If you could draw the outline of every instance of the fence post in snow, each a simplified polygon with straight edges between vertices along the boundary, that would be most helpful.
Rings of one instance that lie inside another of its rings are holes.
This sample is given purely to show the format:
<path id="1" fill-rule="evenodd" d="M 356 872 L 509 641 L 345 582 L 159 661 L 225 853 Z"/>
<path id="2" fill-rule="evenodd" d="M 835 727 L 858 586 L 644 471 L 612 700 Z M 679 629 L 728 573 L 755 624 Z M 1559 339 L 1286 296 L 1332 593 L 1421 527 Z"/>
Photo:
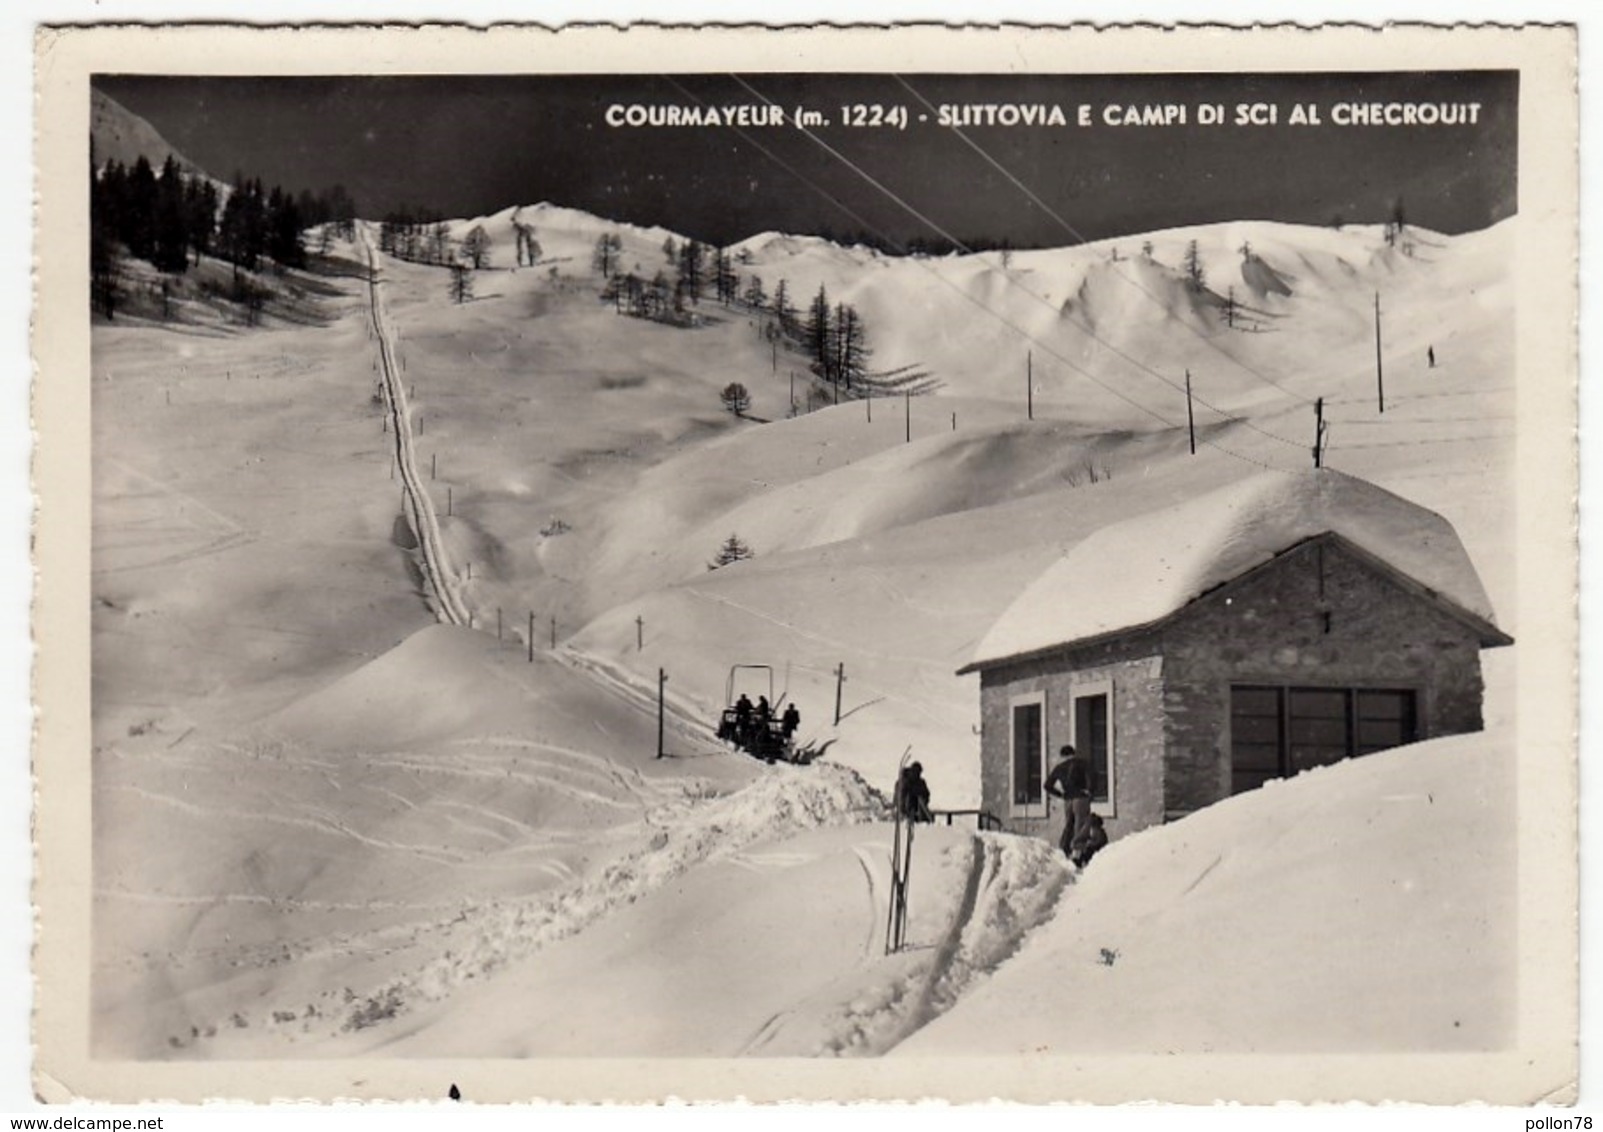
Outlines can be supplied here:
<path id="1" fill-rule="evenodd" d="M 497 606 L 497 636 L 498 640 L 503 639 L 503 624 L 502 609 Z"/>
<path id="2" fill-rule="evenodd" d="M 534 659 L 534 624 L 535 616 L 532 610 L 529 614 L 529 625 L 527 638 L 528 650 L 528 660 L 531 664 Z"/>
<path id="3" fill-rule="evenodd" d="M 835 702 L 834 724 L 838 726 L 841 719 L 842 697 L 844 678 L 844 663 L 840 662 L 837 669 L 837 688 Z"/>

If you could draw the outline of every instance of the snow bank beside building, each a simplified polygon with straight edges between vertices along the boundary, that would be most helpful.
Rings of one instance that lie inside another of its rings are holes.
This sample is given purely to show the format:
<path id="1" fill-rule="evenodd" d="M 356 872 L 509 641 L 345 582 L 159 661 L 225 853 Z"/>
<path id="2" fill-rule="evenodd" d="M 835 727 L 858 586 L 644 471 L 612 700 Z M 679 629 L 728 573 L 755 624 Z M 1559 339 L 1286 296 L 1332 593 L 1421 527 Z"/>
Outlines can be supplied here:
<path id="1" fill-rule="evenodd" d="M 921 1055 L 1186 1053 L 1451 1052 L 1499 1048 L 1514 1039 L 1517 908 L 1513 740 L 1507 732 L 1441 739 L 1304 773 L 1115 844 L 1103 852 L 1062 899 L 1057 916 L 984 986 L 896 1050 Z"/>

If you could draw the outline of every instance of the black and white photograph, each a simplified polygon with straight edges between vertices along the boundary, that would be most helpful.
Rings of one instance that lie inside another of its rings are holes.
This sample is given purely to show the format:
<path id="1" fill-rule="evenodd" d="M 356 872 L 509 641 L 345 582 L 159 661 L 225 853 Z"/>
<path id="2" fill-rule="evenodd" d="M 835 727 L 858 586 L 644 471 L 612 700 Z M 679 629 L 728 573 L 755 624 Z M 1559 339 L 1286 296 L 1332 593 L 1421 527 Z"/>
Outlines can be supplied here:
<path id="1" fill-rule="evenodd" d="M 830 1096 L 832 1073 L 879 1099 L 1537 1101 L 1575 1079 L 1575 37 L 1565 29 L 1259 30 L 545 30 L 66 28 L 40 47 L 42 228 L 63 232 L 62 266 L 39 269 L 40 555 L 74 547 L 72 565 L 40 572 L 40 939 L 66 922 L 84 929 L 38 992 L 40 1060 L 74 1097 L 436 1096 L 410 1067 L 443 1059 L 465 1068 L 452 1093 L 580 1100 Z"/>

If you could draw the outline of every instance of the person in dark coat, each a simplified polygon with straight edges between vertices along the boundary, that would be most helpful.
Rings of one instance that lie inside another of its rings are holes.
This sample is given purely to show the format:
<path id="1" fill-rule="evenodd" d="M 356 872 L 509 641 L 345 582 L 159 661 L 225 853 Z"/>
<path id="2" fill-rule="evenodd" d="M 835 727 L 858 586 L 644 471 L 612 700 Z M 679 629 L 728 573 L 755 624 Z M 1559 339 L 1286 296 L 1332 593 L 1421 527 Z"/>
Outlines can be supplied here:
<path id="1" fill-rule="evenodd" d="M 748 697 L 743 692 L 734 706 L 735 714 L 735 737 L 736 745 L 743 748 L 749 747 L 751 738 L 751 721 L 753 706 Z"/>
<path id="2" fill-rule="evenodd" d="M 914 761 L 902 770 L 896 788 L 896 803 L 902 817 L 914 822 L 934 822 L 929 805 L 930 795 L 929 787 L 923 778 L 921 763 Z"/>
<path id="3" fill-rule="evenodd" d="M 1065 824 L 1060 840 L 1060 849 L 1073 860 L 1076 848 L 1088 834 L 1091 815 L 1091 795 L 1090 774 L 1084 762 L 1077 755 L 1072 745 L 1064 745 L 1060 750 L 1061 760 L 1049 774 L 1044 784 L 1047 793 L 1064 800 L 1066 804 Z"/>
<path id="4" fill-rule="evenodd" d="M 781 720 L 783 736 L 786 740 L 790 739 L 798 728 L 801 720 L 800 713 L 793 702 L 787 705 Z"/>

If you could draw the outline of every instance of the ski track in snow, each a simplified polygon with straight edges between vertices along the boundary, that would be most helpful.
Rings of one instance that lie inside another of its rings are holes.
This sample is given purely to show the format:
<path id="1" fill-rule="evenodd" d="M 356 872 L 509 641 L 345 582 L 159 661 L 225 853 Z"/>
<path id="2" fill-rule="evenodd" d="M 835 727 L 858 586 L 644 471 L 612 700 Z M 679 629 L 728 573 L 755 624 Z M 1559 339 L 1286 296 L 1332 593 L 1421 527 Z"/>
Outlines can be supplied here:
<path id="1" fill-rule="evenodd" d="M 444 915 L 307 941 L 187 952 L 183 961 L 221 960 L 237 968 L 326 960 L 339 964 L 398 953 L 417 956 L 405 970 L 360 993 L 347 985 L 325 990 L 313 1001 L 264 1003 L 254 1018 L 241 1011 L 246 1024 L 268 1026 L 290 1041 L 327 1038 L 381 1024 L 421 1005 L 442 1000 L 460 986 L 493 973 L 555 941 L 571 936 L 615 909 L 633 903 L 700 864 L 731 859 L 755 868 L 783 867 L 794 855 L 783 849 L 746 853 L 753 846 L 824 826 L 875 820 L 882 816 L 882 800 L 852 772 L 836 768 L 779 768 L 733 794 L 701 796 L 680 780 L 662 789 L 667 800 L 642 819 L 630 848 L 596 875 L 580 878 L 562 861 L 522 862 L 516 868 L 541 870 L 567 887 L 528 898 L 491 899 L 478 904 L 417 906 L 421 910 L 440 908 Z M 286 899 L 275 903 L 286 910 L 312 910 L 316 905 Z M 118 894 L 124 898 L 162 900 L 161 895 Z M 359 907 L 369 910 L 406 906 L 376 903 Z M 574 837 L 594 845 L 594 829 Z M 193 1042 L 175 1038 L 184 1049 Z"/>
<path id="2" fill-rule="evenodd" d="M 883 1054 L 951 1008 L 974 983 L 986 977 L 1019 948 L 1028 933 L 1051 917 L 1072 876 L 1070 868 L 1053 845 L 978 833 L 971 844 L 967 878 L 958 913 L 932 953 L 919 953 L 905 974 L 893 981 L 875 1007 L 858 1016 L 850 1005 L 837 1033 L 818 1053 L 857 1056 Z"/>
<path id="3" fill-rule="evenodd" d="M 314 817 L 301 817 L 256 810 L 233 810 L 220 807 L 198 805 L 158 792 L 127 784 L 113 784 L 112 789 L 134 794 L 147 800 L 179 809 L 198 817 L 214 821 L 275 823 L 351 839 L 374 848 L 410 854 L 441 864 L 460 863 L 469 859 L 469 854 L 442 846 L 424 846 L 391 841 L 370 836 L 331 819 Z"/>
<path id="4" fill-rule="evenodd" d="M 447 623 L 464 626 L 471 625 L 472 618 L 458 590 L 443 543 L 436 511 L 416 467 L 410 414 L 404 386 L 395 363 L 394 332 L 389 326 L 382 298 L 376 254 L 366 224 L 359 227 L 362 246 L 369 265 L 368 287 L 371 319 L 379 349 L 381 375 L 395 442 L 396 461 L 412 516 L 414 532 L 419 542 L 420 564 L 428 578 L 437 603 L 436 616 Z"/>
<path id="5" fill-rule="evenodd" d="M 805 1012 L 803 1003 L 775 1014 L 740 1048 L 741 1055 L 881 1056 L 954 1006 L 969 989 L 988 976 L 1020 948 L 1031 931 L 1051 919 L 1072 879 L 1072 870 L 1056 847 L 1035 840 L 976 833 L 967 848 L 962 895 L 956 910 L 933 946 L 913 943 L 889 957 L 876 954 L 882 916 L 874 880 L 875 860 L 871 847 L 853 847 L 867 878 L 872 917 L 859 975 L 831 988 L 839 1003 Z"/>

